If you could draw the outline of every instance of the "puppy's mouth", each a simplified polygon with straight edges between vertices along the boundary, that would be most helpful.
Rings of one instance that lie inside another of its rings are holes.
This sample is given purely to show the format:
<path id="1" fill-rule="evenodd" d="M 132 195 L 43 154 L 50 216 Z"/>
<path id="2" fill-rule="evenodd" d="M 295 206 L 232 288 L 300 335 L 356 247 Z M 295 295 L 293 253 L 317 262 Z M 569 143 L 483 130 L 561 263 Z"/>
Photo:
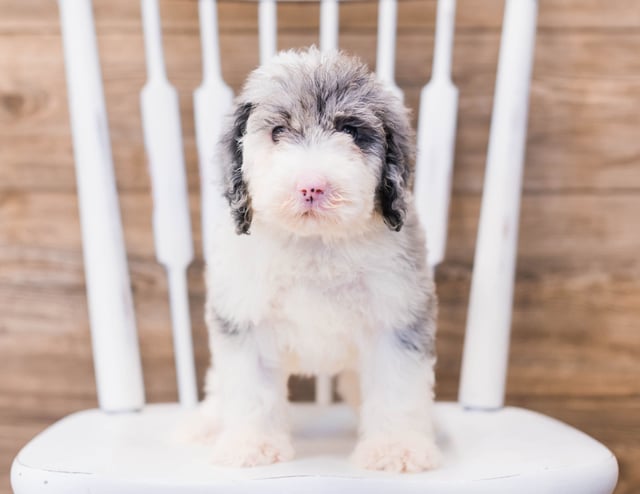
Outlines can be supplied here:
<path id="1" fill-rule="evenodd" d="M 309 220 L 320 220 L 324 219 L 328 216 L 325 212 L 321 212 L 316 209 L 309 209 L 298 214 L 298 217 L 304 220 L 306 219 Z"/>
<path id="2" fill-rule="evenodd" d="M 342 208 L 348 205 L 350 201 L 340 194 L 334 192 L 327 196 L 305 201 L 302 201 L 298 198 L 291 198 L 282 205 L 282 212 L 303 219 L 315 219 L 317 220 L 328 219 L 334 216 L 338 209 Z"/>

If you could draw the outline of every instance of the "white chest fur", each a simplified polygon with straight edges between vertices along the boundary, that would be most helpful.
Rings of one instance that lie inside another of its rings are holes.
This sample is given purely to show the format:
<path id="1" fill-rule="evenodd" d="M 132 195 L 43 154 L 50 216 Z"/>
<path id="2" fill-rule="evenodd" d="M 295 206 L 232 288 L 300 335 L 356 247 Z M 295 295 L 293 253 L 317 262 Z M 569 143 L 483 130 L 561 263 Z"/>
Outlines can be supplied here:
<path id="1" fill-rule="evenodd" d="M 255 227 L 251 235 L 237 235 L 226 225 L 218 231 L 225 232 L 215 241 L 208 272 L 208 280 L 211 306 L 223 317 L 249 323 L 259 331 L 269 333 L 292 372 L 314 373 L 321 372 L 336 372 L 350 364 L 357 365 L 356 352 L 363 338 L 373 331 L 394 329 L 424 301 L 424 279 L 403 250 L 402 234 L 382 229 L 370 236 L 328 244 L 316 238 L 279 237 Z"/>

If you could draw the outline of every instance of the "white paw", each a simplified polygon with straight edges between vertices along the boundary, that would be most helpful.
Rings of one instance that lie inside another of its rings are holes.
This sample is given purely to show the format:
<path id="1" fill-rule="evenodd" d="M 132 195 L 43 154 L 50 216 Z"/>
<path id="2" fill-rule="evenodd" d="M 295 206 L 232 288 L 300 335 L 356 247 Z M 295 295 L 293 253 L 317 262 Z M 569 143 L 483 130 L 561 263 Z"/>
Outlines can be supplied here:
<path id="1" fill-rule="evenodd" d="M 220 428 L 220 422 L 216 414 L 208 407 L 205 401 L 194 410 L 182 413 L 178 422 L 177 426 L 173 432 L 172 437 L 176 442 L 184 444 L 212 444 Z"/>
<path id="2" fill-rule="evenodd" d="M 288 435 L 283 433 L 271 434 L 257 433 L 251 434 L 246 432 L 232 431 L 223 431 L 219 436 L 215 444 L 211 459 L 213 463 L 224 466 L 235 467 L 251 467 L 272 464 L 277 462 L 288 461 L 292 459 L 295 454 Z"/>
<path id="3" fill-rule="evenodd" d="M 434 469 L 440 465 L 442 459 L 440 451 L 431 437 L 412 437 L 404 436 L 400 437 L 386 436 L 364 438 L 358 443 L 351 459 L 358 467 L 370 470 L 378 470 L 399 473 L 414 473 Z"/>

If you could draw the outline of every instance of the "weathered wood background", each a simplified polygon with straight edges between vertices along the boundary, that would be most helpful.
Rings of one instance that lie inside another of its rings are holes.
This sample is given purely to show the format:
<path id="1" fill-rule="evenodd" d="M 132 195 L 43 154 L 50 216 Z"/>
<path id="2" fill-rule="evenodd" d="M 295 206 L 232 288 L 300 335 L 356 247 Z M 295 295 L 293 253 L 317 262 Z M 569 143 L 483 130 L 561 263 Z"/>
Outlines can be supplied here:
<path id="1" fill-rule="evenodd" d="M 640 493 L 640 3 L 636 0 L 541 0 L 527 149 L 508 396 L 508 402 L 549 413 L 588 432 L 611 447 L 620 460 L 621 478 L 617 494 Z M 85 296 L 75 183 L 57 8 L 52 0 L 0 0 L 0 492 L 9 492 L 8 469 L 13 455 L 32 435 L 62 415 L 96 404 Z M 148 401 L 153 402 L 176 399 L 165 276 L 154 260 L 150 215 L 151 206 L 140 123 L 138 97 L 145 78 L 139 3 L 129 0 L 94 0 L 118 185 L 140 334 Z M 438 393 L 440 399 L 455 399 L 482 183 L 504 0 L 458 0 L 453 77 L 460 90 L 460 110 L 448 259 L 437 273 L 441 307 L 439 340 Z M 196 0 L 161 0 L 169 76 L 180 92 L 196 248 L 200 256 L 197 165 L 192 114 L 192 91 L 199 83 L 201 75 Z M 419 90 L 430 75 L 436 0 L 404 0 L 399 9 L 397 79 L 411 107 L 417 108 Z M 236 91 L 249 70 L 257 64 L 256 6 L 252 3 L 223 2 L 220 7 L 224 76 Z M 341 45 L 374 65 L 376 5 L 371 2 L 342 4 Z M 280 49 L 317 42 L 318 5 L 286 4 L 279 7 Z M 191 268 L 190 289 L 199 376 L 207 365 L 206 335 L 201 313 L 204 299 L 200 257 Z"/>

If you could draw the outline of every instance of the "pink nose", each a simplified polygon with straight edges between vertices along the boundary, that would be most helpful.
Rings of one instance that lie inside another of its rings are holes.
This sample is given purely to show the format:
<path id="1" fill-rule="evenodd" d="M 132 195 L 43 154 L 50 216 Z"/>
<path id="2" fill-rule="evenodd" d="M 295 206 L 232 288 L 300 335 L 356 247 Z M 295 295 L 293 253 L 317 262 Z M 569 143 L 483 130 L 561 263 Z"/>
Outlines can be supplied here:
<path id="1" fill-rule="evenodd" d="M 297 187 L 300 195 L 300 199 L 310 206 L 321 202 L 327 192 L 327 183 L 321 180 L 315 180 L 311 181 L 300 182 Z"/>

